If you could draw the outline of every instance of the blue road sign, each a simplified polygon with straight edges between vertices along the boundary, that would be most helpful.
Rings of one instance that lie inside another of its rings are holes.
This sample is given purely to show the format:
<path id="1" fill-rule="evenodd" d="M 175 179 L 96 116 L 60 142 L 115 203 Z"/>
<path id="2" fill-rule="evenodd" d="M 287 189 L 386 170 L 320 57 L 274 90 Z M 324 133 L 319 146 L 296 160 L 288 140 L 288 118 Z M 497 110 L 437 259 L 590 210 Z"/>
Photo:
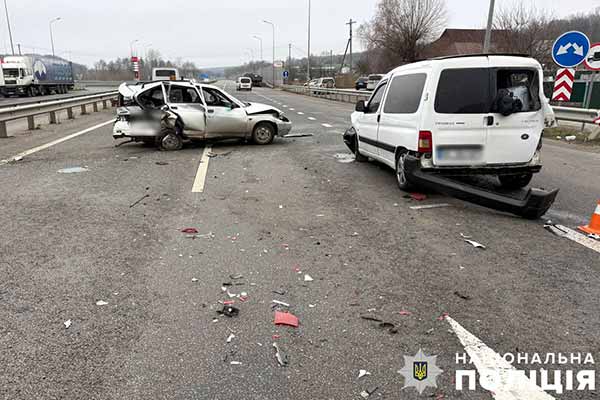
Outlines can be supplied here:
<path id="1" fill-rule="evenodd" d="M 566 68 L 571 68 L 578 65 L 584 61 L 590 49 L 590 42 L 588 37 L 584 33 L 577 31 L 571 31 L 563 34 L 555 41 L 552 51 L 552 56 L 555 62 L 560 66 Z"/>
<path id="2" fill-rule="evenodd" d="M 282 74 L 283 76 L 283 78 L 287 79 L 289 76 L 289 71 L 285 70 L 284 70 Z"/>
<path id="3" fill-rule="evenodd" d="M 208 79 L 209 77 L 209 75 L 205 73 L 203 73 L 199 75 L 200 79 Z"/>

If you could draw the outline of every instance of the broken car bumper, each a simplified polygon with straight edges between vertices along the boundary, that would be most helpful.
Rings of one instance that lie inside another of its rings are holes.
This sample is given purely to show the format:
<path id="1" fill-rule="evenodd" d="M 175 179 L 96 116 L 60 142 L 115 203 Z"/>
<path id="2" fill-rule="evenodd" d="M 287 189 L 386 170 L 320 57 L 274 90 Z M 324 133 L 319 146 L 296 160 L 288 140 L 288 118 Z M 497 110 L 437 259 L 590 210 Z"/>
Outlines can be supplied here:
<path id="1" fill-rule="evenodd" d="M 289 134 L 292 129 L 292 123 L 289 121 L 281 121 L 281 120 L 277 122 L 277 130 L 278 136 L 282 137 L 288 134 Z"/>
<path id="2" fill-rule="evenodd" d="M 438 173 L 425 171 L 421 167 L 421 160 L 413 156 L 408 156 L 404 164 L 406 176 L 410 183 L 424 187 L 470 202 L 486 207 L 515 214 L 528 219 L 536 219 L 545 214 L 554 202 L 559 191 L 555 189 L 551 191 L 533 188 L 522 198 L 516 198 L 450 179 Z"/>
<path id="3" fill-rule="evenodd" d="M 127 121 L 117 120 L 113 126 L 113 139 L 128 138 L 157 137 L 158 132 L 155 128 L 142 123 L 133 125 Z"/>

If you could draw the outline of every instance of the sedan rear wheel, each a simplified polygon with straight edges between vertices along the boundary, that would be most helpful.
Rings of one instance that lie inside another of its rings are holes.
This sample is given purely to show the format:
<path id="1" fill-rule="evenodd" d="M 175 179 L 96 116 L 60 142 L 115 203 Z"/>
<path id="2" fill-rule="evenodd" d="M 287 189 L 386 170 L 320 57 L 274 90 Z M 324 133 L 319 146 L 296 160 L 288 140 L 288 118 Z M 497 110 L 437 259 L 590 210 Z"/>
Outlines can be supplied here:
<path id="1" fill-rule="evenodd" d="M 159 145 L 161 150 L 166 151 L 175 151 L 180 150 L 183 146 L 183 140 L 181 136 L 176 134 L 176 131 L 168 130 L 161 135 L 159 141 Z"/>
<path id="2" fill-rule="evenodd" d="M 275 129 L 273 125 L 269 123 L 260 123 L 255 126 L 253 131 L 252 138 L 255 143 L 261 145 L 265 145 L 270 144 L 274 140 L 275 134 Z"/>

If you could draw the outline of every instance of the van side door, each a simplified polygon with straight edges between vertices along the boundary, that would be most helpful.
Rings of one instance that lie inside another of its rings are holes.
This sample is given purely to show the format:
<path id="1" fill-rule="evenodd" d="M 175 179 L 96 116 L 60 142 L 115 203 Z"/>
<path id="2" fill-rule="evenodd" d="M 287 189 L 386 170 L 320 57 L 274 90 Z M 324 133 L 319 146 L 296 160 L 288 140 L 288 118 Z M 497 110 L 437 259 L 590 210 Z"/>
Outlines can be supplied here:
<path id="1" fill-rule="evenodd" d="M 373 155 L 379 155 L 378 129 L 379 123 L 381 105 L 387 86 L 387 81 L 382 81 L 375 90 L 365 107 L 365 110 L 360 119 L 360 124 L 358 128 L 359 147 L 363 150 Z"/>
<path id="2" fill-rule="evenodd" d="M 378 140 L 380 147 L 380 155 L 391 165 L 395 165 L 395 148 L 401 147 L 411 151 L 416 151 L 418 147 L 418 136 L 420 128 L 420 111 L 427 75 L 426 73 L 411 73 L 402 75 L 396 75 L 390 81 L 380 118 L 378 133 Z"/>

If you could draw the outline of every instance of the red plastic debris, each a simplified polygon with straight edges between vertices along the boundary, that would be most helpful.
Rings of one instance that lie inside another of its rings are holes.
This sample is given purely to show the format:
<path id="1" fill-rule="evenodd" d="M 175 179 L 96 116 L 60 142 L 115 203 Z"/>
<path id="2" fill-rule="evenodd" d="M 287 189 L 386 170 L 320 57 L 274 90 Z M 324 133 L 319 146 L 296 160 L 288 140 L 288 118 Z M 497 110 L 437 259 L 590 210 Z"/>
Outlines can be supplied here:
<path id="1" fill-rule="evenodd" d="M 410 195 L 413 200 L 418 201 L 423 201 L 427 199 L 427 196 L 423 194 L 419 193 L 411 193 Z"/>
<path id="2" fill-rule="evenodd" d="M 447 312 L 445 312 L 437 318 L 438 321 L 442 321 L 446 319 L 449 315 Z"/>
<path id="3" fill-rule="evenodd" d="M 284 312 L 276 311 L 275 313 L 275 317 L 274 324 L 277 325 L 285 325 L 294 327 L 298 327 L 299 323 L 299 319 L 295 316 L 293 314 Z"/>
<path id="4" fill-rule="evenodd" d="M 277 334 L 273 334 L 275 335 L 272 335 L 272 339 L 280 339 L 281 336 Z"/>
<path id="5" fill-rule="evenodd" d="M 241 296 L 240 298 L 239 296 L 239 300 L 242 302 L 246 302 L 248 299 L 249 298 L 245 296 Z"/>
<path id="6" fill-rule="evenodd" d="M 181 230 L 182 233 L 191 234 L 197 234 L 200 232 L 195 228 L 185 228 Z"/>
<path id="7" fill-rule="evenodd" d="M 398 313 L 403 316 L 408 316 L 412 315 L 412 312 L 404 310 L 402 310 Z"/>
<path id="8" fill-rule="evenodd" d="M 229 301 L 223 301 L 223 304 L 226 305 L 231 305 L 235 303 L 235 301 L 231 300 L 227 300 Z"/>

